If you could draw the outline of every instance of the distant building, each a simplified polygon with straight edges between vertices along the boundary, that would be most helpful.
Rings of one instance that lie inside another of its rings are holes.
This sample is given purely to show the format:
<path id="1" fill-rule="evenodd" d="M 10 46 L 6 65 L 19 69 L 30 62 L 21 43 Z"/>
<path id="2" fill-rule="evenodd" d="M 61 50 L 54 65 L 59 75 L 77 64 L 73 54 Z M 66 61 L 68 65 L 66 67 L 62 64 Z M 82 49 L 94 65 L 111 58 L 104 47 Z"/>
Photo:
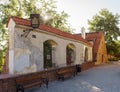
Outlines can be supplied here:
<path id="1" fill-rule="evenodd" d="M 93 44 L 93 59 L 95 62 L 95 64 L 100 64 L 108 62 L 107 51 L 105 41 L 103 32 L 92 32 L 94 33 L 90 33 L 86 34 L 86 40 L 87 40 Z"/>
<path id="2" fill-rule="evenodd" d="M 95 64 L 100 64 L 108 62 L 107 52 L 106 47 L 104 36 L 103 32 L 92 32 L 90 33 L 86 33 L 86 35 L 85 39 L 90 42 L 93 46 L 93 61 L 95 61 Z M 80 34 L 75 34 L 78 35 L 82 35 Z"/>

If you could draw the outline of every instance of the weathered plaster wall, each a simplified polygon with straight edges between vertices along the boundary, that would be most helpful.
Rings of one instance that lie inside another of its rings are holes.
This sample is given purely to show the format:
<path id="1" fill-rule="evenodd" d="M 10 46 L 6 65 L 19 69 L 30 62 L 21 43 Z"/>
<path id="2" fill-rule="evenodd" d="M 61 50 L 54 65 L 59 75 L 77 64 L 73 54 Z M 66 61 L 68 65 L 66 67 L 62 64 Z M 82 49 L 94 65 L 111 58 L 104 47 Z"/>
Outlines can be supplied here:
<path id="1" fill-rule="evenodd" d="M 93 60 L 92 55 L 92 48 L 90 47 L 88 47 L 88 55 L 89 53 L 88 57 L 88 61 L 92 61 Z"/>
<path id="2" fill-rule="evenodd" d="M 33 43 L 35 42 L 33 38 L 33 41 L 31 37 L 21 37 L 21 33 L 22 34 L 24 33 L 19 29 L 15 29 L 15 36 L 14 40 L 15 38 L 15 42 L 14 46 L 15 44 L 15 50 L 16 48 L 15 53 L 16 53 L 14 59 L 14 66 L 16 66 L 15 71 L 17 72 L 23 71 L 21 70 L 24 69 L 32 67 L 32 65 L 36 65 L 35 70 L 39 70 L 43 69 L 43 57 L 42 53 L 44 52 L 41 52 L 40 48 L 43 48 L 42 45 L 38 44 L 36 44 L 40 42 Z M 24 63 L 24 66 L 23 64 L 22 68 L 20 67 L 22 66 L 18 64 L 20 63 Z M 19 71 L 18 71 L 17 67 L 18 67 L 20 68 Z"/>
<path id="3" fill-rule="evenodd" d="M 88 52 L 88 58 L 87 62 L 88 62 L 93 60 L 92 55 L 92 48 L 88 46 L 84 45 L 84 46 L 83 50 L 84 48 L 83 54 L 83 58 L 85 58 L 85 48 L 87 48 Z M 82 60 L 86 62 L 84 59 Z"/>
<path id="4" fill-rule="evenodd" d="M 97 62 L 95 62 L 96 66 L 98 64 L 107 63 L 108 62 L 107 53 L 105 41 L 104 36 L 102 36 L 98 50 L 97 55 Z"/>
<path id="5" fill-rule="evenodd" d="M 36 32 L 32 33 L 34 32 L 31 32 L 31 36 L 32 34 L 36 35 L 37 38 L 32 41 L 33 40 L 31 40 L 34 45 L 37 45 L 37 47 L 41 45 L 43 45 L 44 42 L 48 40 L 52 40 L 56 42 L 57 44 L 56 48 L 55 52 L 56 50 L 56 54 L 55 57 L 56 55 L 55 60 L 57 61 L 55 61 L 57 65 L 66 64 L 66 49 L 67 45 L 71 43 L 72 44 L 75 46 L 75 54 L 76 52 L 75 62 L 73 63 L 80 63 L 78 64 L 82 63 L 83 57 L 82 55 L 83 51 L 83 46 L 85 46 L 81 43 L 79 43 L 75 41 L 61 37 L 51 34 L 44 33 L 44 31 L 40 33 Z M 38 47 L 41 49 L 42 52 L 43 48 Z M 39 40 L 40 38 L 40 42 Z M 30 35 L 29 36 L 30 38 Z"/>
<path id="6" fill-rule="evenodd" d="M 14 62 L 14 30 L 15 24 L 13 20 L 11 19 L 9 20 L 10 22 L 9 26 L 8 24 L 9 34 L 9 60 L 8 65 L 9 69 L 9 73 L 14 73 L 13 70 L 14 72 L 14 67 L 13 62 L 14 64 L 13 60 Z"/>
<path id="7" fill-rule="evenodd" d="M 50 33 L 49 33 L 44 30 L 35 30 L 29 33 L 30 34 L 26 37 L 21 37 L 21 34 L 25 33 L 22 31 L 25 30 L 24 27 L 16 27 L 14 33 L 13 39 L 10 40 L 14 41 L 14 53 L 15 53 L 13 57 L 13 72 L 17 72 L 18 73 L 23 71 L 24 69 L 27 73 L 27 69 L 31 70 L 31 72 L 36 70 L 38 71 L 43 69 L 43 62 L 44 64 L 43 55 L 43 43 L 48 40 L 52 40 L 57 44 L 55 48 L 55 54 L 54 61 L 58 67 L 60 65 L 65 65 L 66 63 L 66 48 L 68 44 L 73 44 L 75 47 L 75 59 L 74 63 L 76 64 L 80 64 L 84 62 L 84 46 L 85 46 L 82 42 L 78 41 L 77 41 L 63 37 Z M 92 60 L 92 47 L 87 46 L 88 48 L 89 61 L 90 60 Z M 32 35 L 36 35 L 36 38 L 32 38 Z M 32 66 L 35 65 L 35 67 Z"/>

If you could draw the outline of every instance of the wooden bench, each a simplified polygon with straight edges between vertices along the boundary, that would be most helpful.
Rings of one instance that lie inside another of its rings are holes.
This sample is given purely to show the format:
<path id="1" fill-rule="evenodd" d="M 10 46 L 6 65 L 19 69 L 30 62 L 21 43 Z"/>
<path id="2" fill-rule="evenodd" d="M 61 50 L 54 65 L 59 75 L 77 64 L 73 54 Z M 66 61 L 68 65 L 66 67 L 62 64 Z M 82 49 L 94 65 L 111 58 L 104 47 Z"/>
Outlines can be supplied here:
<path id="1" fill-rule="evenodd" d="M 57 75 L 59 80 L 63 80 L 64 82 L 64 79 L 71 78 L 69 77 L 75 76 L 76 72 L 76 70 L 72 69 L 68 69 L 70 68 L 66 69 L 68 68 L 64 69 L 60 69 L 57 71 Z"/>
<path id="2" fill-rule="evenodd" d="M 48 79 L 46 78 L 44 78 L 40 76 L 32 76 L 28 75 L 30 76 L 25 77 L 27 76 L 18 77 L 15 79 L 16 85 L 16 92 L 24 92 L 25 89 L 28 89 L 33 87 L 40 86 L 43 84 L 45 84 L 48 89 Z"/>

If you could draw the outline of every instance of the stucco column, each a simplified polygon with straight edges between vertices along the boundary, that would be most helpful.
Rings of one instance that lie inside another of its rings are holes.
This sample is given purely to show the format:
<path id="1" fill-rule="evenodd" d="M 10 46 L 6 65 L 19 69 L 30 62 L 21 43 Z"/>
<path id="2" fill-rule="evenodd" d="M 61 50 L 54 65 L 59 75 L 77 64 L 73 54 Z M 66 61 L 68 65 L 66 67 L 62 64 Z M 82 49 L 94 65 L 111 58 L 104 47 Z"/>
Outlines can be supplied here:
<path id="1" fill-rule="evenodd" d="M 12 74 L 14 73 L 14 61 L 13 63 L 14 59 L 14 51 L 13 50 L 9 50 L 9 65 L 8 63 L 9 67 L 9 73 Z"/>
<path id="2" fill-rule="evenodd" d="M 78 45 L 80 44 L 76 45 L 76 55 L 75 64 L 81 64 L 83 61 L 83 49 L 82 45 Z"/>
<path id="3" fill-rule="evenodd" d="M 11 18 L 10 20 L 10 24 L 8 25 L 9 35 L 9 62 L 8 60 L 9 73 L 12 74 L 14 73 L 14 30 L 15 32 L 14 28 L 15 24 L 12 20 Z"/>
<path id="4" fill-rule="evenodd" d="M 59 41 L 59 42 L 56 48 L 56 61 L 57 65 L 65 65 L 66 63 L 66 44 L 63 42 Z"/>

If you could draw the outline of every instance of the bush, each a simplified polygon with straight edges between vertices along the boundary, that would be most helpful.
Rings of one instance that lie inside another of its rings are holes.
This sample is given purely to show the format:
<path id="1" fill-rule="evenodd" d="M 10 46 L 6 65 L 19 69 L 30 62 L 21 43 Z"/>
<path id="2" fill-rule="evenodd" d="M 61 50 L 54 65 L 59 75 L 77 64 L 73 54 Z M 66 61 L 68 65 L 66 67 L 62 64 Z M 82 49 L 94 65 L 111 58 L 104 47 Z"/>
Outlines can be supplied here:
<path id="1" fill-rule="evenodd" d="M 2 71 L 4 63 L 4 59 L 2 59 L 2 61 L 0 63 L 0 74 Z"/>
<path id="2" fill-rule="evenodd" d="M 110 61 L 118 61 L 120 59 L 118 58 L 114 58 L 116 57 L 108 59 Z"/>

